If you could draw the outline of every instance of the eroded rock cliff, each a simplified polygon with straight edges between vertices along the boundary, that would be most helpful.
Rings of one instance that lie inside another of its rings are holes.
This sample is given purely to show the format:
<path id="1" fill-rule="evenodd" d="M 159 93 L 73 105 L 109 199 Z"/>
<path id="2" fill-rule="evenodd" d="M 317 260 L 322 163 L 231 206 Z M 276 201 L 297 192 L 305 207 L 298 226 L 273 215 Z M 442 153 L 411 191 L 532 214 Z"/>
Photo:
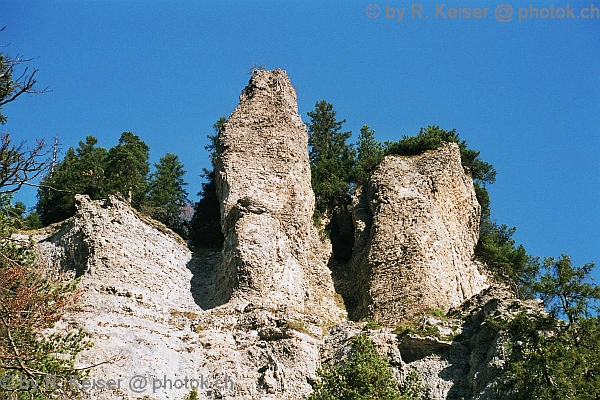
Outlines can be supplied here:
<path id="1" fill-rule="evenodd" d="M 182 399 L 197 382 L 200 398 L 247 399 L 299 399 L 309 394 L 320 363 L 346 356 L 350 338 L 364 329 L 364 323 L 355 321 L 367 315 L 388 326 L 368 332 L 382 354 L 387 356 L 399 381 L 412 369 L 419 371 L 426 387 L 426 399 L 493 398 L 489 387 L 502 363 L 502 338 L 485 324 L 485 317 L 507 311 L 516 300 L 484 290 L 487 282 L 472 260 L 480 214 L 470 177 L 462 170 L 458 148 L 451 144 L 415 157 L 389 156 L 376 170 L 366 188 L 357 195 L 351 208 L 355 233 L 354 251 L 341 280 L 334 282 L 326 263 L 332 262 L 331 245 L 321 241 L 312 221 L 314 197 L 311 187 L 306 128 L 298 114 L 295 91 L 284 71 L 256 71 L 240 97 L 240 103 L 218 135 L 217 185 L 225 240 L 223 251 L 192 254 L 183 241 L 161 224 L 136 213 L 126 202 L 114 196 L 97 202 L 78 195 L 76 216 L 38 237 L 41 255 L 80 278 L 81 299 L 75 310 L 64 317 L 63 326 L 83 326 L 96 346 L 81 353 L 77 363 L 82 366 L 105 362 L 91 370 L 92 379 L 121 379 L 119 388 L 92 387 L 87 395 L 94 399 Z M 421 322 L 436 326 L 440 335 L 433 337 L 395 331 L 393 327 L 415 312 L 433 308 L 447 310 L 471 298 L 461 309 L 455 308 L 447 319 Z M 342 294 L 354 321 L 348 321 L 335 286 Z M 146 387 L 131 386 L 134 377 L 146 381 Z"/>
<path id="2" fill-rule="evenodd" d="M 383 324 L 394 326 L 416 312 L 436 308 L 446 311 L 451 307 L 456 306 L 487 287 L 486 277 L 481 274 L 474 260 L 474 251 L 478 238 L 480 207 L 476 198 L 472 180 L 463 170 L 458 145 L 446 142 L 440 149 L 415 156 L 389 156 L 374 170 L 368 183 L 354 198 L 353 218 L 356 229 L 354 250 L 350 266 L 351 275 L 358 283 L 354 295 L 357 306 L 352 314 L 355 318 L 370 317 Z"/>

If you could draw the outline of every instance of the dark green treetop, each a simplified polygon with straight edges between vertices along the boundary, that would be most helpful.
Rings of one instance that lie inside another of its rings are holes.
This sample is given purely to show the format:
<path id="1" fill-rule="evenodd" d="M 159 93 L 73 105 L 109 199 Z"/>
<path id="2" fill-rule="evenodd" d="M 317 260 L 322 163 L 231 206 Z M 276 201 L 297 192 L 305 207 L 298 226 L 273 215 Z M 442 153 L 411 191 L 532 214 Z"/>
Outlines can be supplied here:
<path id="1" fill-rule="evenodd" d="M 384 159 L 384 149 L 382 143 L 376 140 L 374 135 L 375 131 L 370 129 L 368 125 L 365 125 L 361 128 L 357 143 L 357 151 L 355 175 L 355 182 L 360 185 L 364 184 L 368 181 L 371 171 Z"/>
<path id="2" fill-rule="evenodd" d="M 130 200 L 131 204 L 137 207 L 141 206 L 144 202 L 148 188 L 147 184 L 147 180 L 150 169 L 149 162 L 149 147 L 136 135 L 131 132 L 123 132 L 119 140 L 119 144 L 109 150 L 106 161 L 106 168 L 105 175 L 108 181 L 108 190 L 112 193 L 119 193 Z"/>
<path id="3" fill-rule="evenodd" d="M 309 136 L 308 140 L 311 169 L 312 186 L 315 194 L 315 213 L 322 213 L 326 210 L 330 209 L 340 202 L 344 202 L 350 188 L 350 184 L 353 180 L 354 174 L 354 168 L 355 152 L 352 146 L 346 143 L 352 132 L 342 132 L 342 126 L 345 120 L 338 121 L 332 105 L 324 100 L 317 102 L 314 110 L 309 112 L 310 121 L 307 125 Z"/>
<path id="4" fill-rule="evenodd" d="M 183 223 L 181 215 L 183 207 L 187 205 L 187 193 L 184 188 L 187 184 L 184 179 L 185 172 L 184 167 L 180 162 L 177 155 L 169 153 L 159 159 L 159 163 L 154 164 L 155 170 L 150 177 L 149 186 L 149 191 L 147 201 L 147 206 L 151 208 L 151 216 L 156 219 L 162 222 L 168 227 L 181 234 L 183 233 Z"/>

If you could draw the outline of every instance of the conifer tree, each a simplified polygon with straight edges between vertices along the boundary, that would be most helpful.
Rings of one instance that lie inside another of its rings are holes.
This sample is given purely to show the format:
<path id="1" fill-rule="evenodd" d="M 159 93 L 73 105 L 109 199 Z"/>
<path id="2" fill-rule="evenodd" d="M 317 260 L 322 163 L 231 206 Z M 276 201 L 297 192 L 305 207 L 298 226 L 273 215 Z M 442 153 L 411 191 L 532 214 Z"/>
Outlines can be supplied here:
<path id="1" fill-rule="evenodd" d="M 155 171 L 151 176 L 149 183 L 149 191 L 147 203 L 151 210 L 152 217 L 162 222 L 168 227 L 183 236 L 184 234 L 184 226 L 181 215 L 182 209 L 187 203 L 187 193 L 184 188 L 187 184 L 183 177 L 185 173 L 184 167 L 179 161 L 178 156 L 174 154 L 168 153 L 159 159 L 159 163 L 154 163 Z"/>
<path id="2" fill-rule="evenodd" d="M 217 157 L 217 138 L 218 134 L 223 127 L 226 121 L 226 117 L 222 117 L 213 125 L 214 135 L 206 135 L 210 143 L 204 148 L 209 151 L 211 165 L 211 169 L 204 169 L 201 176 L 207 180 L 202 185 L 202 190 L 197 194 L 201 197 L 194 207 L 194 213 L 190 226 L 190 238 L 195 246 L 206 248 L 215 248 L 222 247 L 224 241 L 224 237 L 221 230 L 221 223 L 220 204 L 217 195 L 215 177 L 215 169 Z"/>
<path id="3" fill-rule="evenodd" d="M 593 262 L 582 266 L 573 266 L 569 256 L 563 254 L 559 259 L 547 258 L 543 262 L 544 273 L 533 285 L 539 297 L 544 300 L 548 312 L 529 313 L 524 311 L 500 323 L 510 337 L 507 347 L 508 357 L 502 374 L 496 386 L 498 393 L 502 398 L 519 400 L 538 399 L 600 399 L 600 320 L 597 305 L 600 298 L 600 287 L 590 282 L 590 274 L 594 267 Z"/>
<path id="4" fill-rule="evenodd" d="M 355 180 L 357 184 L 361 185 L 367 182 L 371 172 L 383 159 L 384 155 L 383 146 L 380 142 L 376 140 L 374 135 L 375 131 L 370 129 L 368 125 L 364 125 L 361 129 L 357 144 L 357 155 L 355 175 Z"/>
<path id="5" fill-rule="evenodd" d="M 119 140 L 118 145 L 111 148 L 107 155 L 105 176 L 106 176 L 108 189 L 110 193 L 119 193 L 131 202 L 134 207 L 138 208 L 142 206 L 146 199 L 148 187 L 147 180 L 150 168 L 148 160 L 149 158 L 149 148 L 139 137 L 131 132 L 123 132 Z"/>
<path id="6" fill-rule="evenodd" d="M 342 132 L 342 126 L 345 120 L 337 121 L 335 112 L 332 105 L 323 100 L 317 102 L 314 110 L 309 112 L 310 122 L 306 124 L 309 132 L 309 155 L 311 166 L 312 187 L 315 194 L 315 214 L 322 213 L 340 203 L 345 202 L 354 174 L 354 163 L 355 153 L 353 147 L 345 142 L 351 137 L 351 132 Z"/>
<path id="7" fill-rule="evenodd" d="M 93 199 L 99 199 L 107 194 L 105 174 L 105 166 L 107 151 L 102 147 L 96 147 L 97 139 L 92 136 L 87 136 L 85 142 L 80 141 L 77 149 L 70 147 L 63 160 L 55 165 L 54 169 L 42 180 L 38 193 L 38 202 L 36 208 L 44 225 L 61 221 L 75 214 L 75 194 L 87 194 Z"/>

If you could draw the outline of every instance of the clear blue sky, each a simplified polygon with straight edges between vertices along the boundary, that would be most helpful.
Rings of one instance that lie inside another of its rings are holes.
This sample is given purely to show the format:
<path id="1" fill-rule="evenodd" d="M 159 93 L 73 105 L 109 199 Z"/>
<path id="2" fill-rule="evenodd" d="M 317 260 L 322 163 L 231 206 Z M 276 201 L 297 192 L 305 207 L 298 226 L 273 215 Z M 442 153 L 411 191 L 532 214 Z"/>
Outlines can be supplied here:
<path id="1" fill-rule="evenodd" d="M 493 219 L 518 228 L 515 237 L 532 254 L 546 257 L 569 253 L 577 264 L 600 260 L 600 162 L 600 9 L 591 19 L 571 18 L 566 10 L 549 10 L 569 4 L 576 18 L 591 1 L 533 2 L 533 18 L 518 18 L 530 12 L 530 1 L 513 2 L 513 21 L 500 23 L 495 16 L 496 3 L 481 1 L 448 3 L 436 14 L 436 3 L 421 2 L 423 19 L 411 14 L 413 3 L 390 0 L 386 3 L 375 1 L 131 1 L 5 0 L 2 7 L 0 40 L 9 54 L 31 56 L 41 86 L 48 86 L 52 93 L 24 97 L 2 109 L 10 120 L 1 130 L 26 141 L 58 134 L 64 151 L 89 135 L 97 136 L 100 146 L 112 147 L 124 130 L 136 133 L 150 146 L 152 162 L 168 152 L 178 154 L 186 168 L 191 199 L 197 199 L 201 170 L 210 163 L 204 149 L 214 121 L 233 112 L 253 63 L 286 70 L 297 90 L 300 112 L 304 119 L 319 99 L 330 101 L 355 137 L 363 123 L 372 126 L 379 140 L 394 140 L 417 133 L 420 128 L 434 123 L 446 129 L 456 128 L 462 137 L 498 170 L 497 182 L 490 187 Z M 463 18 L 452 19 L 450 7 L 489 8 L 484 18 Z M 34 190 L 18 195 L 29 207 L 35 204 Z M 407 9 L 401 22 L 396 8 Z"/>

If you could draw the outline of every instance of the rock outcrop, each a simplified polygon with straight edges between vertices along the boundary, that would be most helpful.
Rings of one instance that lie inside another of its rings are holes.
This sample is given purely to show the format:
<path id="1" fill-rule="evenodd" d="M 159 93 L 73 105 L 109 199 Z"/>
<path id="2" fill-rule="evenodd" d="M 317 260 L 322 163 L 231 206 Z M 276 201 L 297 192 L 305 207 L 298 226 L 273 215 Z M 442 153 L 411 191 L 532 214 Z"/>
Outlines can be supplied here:
<path id="1" fill-rule="evenodd" d="M 330 272 L 326 267 L 326 258 L 312 219 L 314 203 L 308 154 L 308 132 L 298 113 L 295 90 L 284 71 L 255 71 L 249 84 L 242 92 L 239 105 L 231 115 L 218 136 L 217 191 L 221 203 L 222 224 L 225 241 L 223 252 L 224 276 L 228 277 L 234 297 L 273 307 L 284 304 L 290 308 L 302 312 L 308 311 L 336 322 L 344 314 L 334 303 L 334 289 Z"/>
<path id="2" fill-rule="evenodd" d="M 88 391 L 89 399 L 181 399 L 195 386 L 201 398 L 242 399 L 300 399 L 309 394 L 321 362 L 339 359 L 348 354 L 349 338 L 364 330 L 364 323 L 355 321 L 367 316 L 389 326 L 368 332 L 382 354 L 387 356 L 400 382 L 411 368 L 419 372 L 426 387 L 426 399 L 494 399 L 490 386 L 502 365 L 503 337 L 484 323 L 486 317 L 510 312 L 519 305 L 508 295 L 485 290 L 486 280 L 472 260 L 480 214 L 471 179 L 463 171 L 457 146 L 450 144 L 414 157 L 388 156 L 375 171 L 367 187 L 356 195 L 352 206 L 339 224 L 340 238 L 352 233 L 351 210 L 356 237 L 349 263 L 344 266 L 344 282 L 334 281 L 326 263 L 333 261 L 331 246 L 321 241 L 312 221 L 314 203 L 307 148 L 307 131 L 298 114 L 295 91 L 284 71 L 256 71 L 241 95 L 239 104 L 218 136 L 217 187 L 225 239 L 223 251 L 192 254 L 184 242 L 163 225 L 139 214 L 118 196 L 92 202 L 87 196 L 77 196 L 77 215 L 38 237 L 40 257 L 79 278 L 80 301 L 56 328 L 83 326 L 96 346 L 81 353 L 77 361 L 80 367 L 101 363 L 90 372 L 91 379 L 117 380 L 120 387 L 92 386 Z M 424 320 L 440 333 L 433 337 L 397 331 L 391 328 L 415 312 L 433 308 L 450 309 L 464 303 L 445 318 Z M 354 322 L 349 321 L 334 286 L 342 294 Z M 335 243 L 347 253 L 337 262 L 346 263 L 351 246 Z"/>
<path id="3" fill-rule="evenodd" d="M 510 291 L 501 287 L 489 287 L 473 297 L 459 307 L 453 308 L 443 317 L 424 316 L 419 322 L 422 332 L 403 331 L 402 326 L 395 329 L 385 327 L 376 329 L 367 330 L 369 338 L 373 341 L 381 355 L 386 357 L 397 380 L 402 381 L 410 371 L 417 371 L 424 387 L 422 398 L 434 400 L 499 400 L 494 385 L 506 360 L 506 335 L 499 331 L 496 325 L 489 323 L 488 319 L 497 320 L 507 318 L 521 311 L 538 312 L 544 308 L 538 301 L 518 301 Z M 365 323 L 348 322 L 332 328 L 322 351 L 324 361 L 342 361 L 348 355 L 350 338 L 365 331 Z"/>
<path id="4" fill-rule="evenodd" d="M 480 273 L 474 259 L 474 251 L 478 238 L 480 207 L 476 198 L 472 180 L 463 170 L 458 145 L 448 142 L 437 150 L 414 156 L 387 156 L 372 174 L 369 183 L 354 199 L 353 216 L 356 231 L 354 251 L 350 265 L 357 283 L 355 318 L 370 317 L 383 324 L 390 325 L 398 324 L 415 312 L 435 308 L 446 310 L 461 303 L 486 287 L 486 277 Z"/>
<path id="5" fill-rule="evenodd" d="M 79 289 L 83 292 L 75 309 L 66 315 L 58 329 L 82 325 L 94 343 L 94 347 L 81 353 L 77 365 L 82 367 L 103 363 L 91 370 L 90 378 L 96 380 L 121 379 L 119 388 L 93 387 L 88 391 L 88 398 L 105 400 L 120 399 L 182 399 L 198 381 L 205 383 L 198 387 L 200 398 L 244 399 L 296 399 L 311 392 L 310 379 L 316 379 L 315 373 L 320 361 L 320 350 L 328 322 L 315 313 L 295 311 L 293 305 L 283 304 L 267 307 L 261 303 L 241 302 L 232 297 L 221 276 L 221 253 L 209 252 L 193 257 L 183 241 L 161 224 L 137 213 L 124 201 L 113 196 L 106 200 L 92 201 L 86 196 L 77 196 L 77 215 L 57 227 L 58 231 L 46 236 L 37 235 L 40 257 L 62 265 L 62 269 L 80 277 Z M 131 387 L 143 381 L 146 387 Z M 219 384 L 219 379 L 227 381 L 227 385 Z"/>

